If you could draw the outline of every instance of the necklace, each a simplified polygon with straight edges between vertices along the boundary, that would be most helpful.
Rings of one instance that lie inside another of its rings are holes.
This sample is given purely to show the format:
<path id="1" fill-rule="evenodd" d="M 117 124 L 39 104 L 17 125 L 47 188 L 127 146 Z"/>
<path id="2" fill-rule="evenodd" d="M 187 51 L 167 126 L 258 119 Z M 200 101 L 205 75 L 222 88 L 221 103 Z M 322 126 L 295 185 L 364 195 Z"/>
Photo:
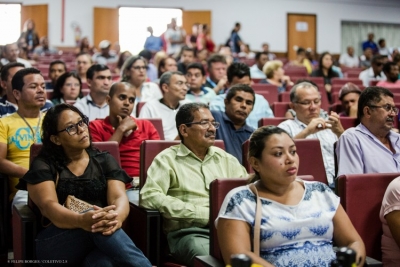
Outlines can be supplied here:
<path id="1" fill-rule="evenodd" d="M 35 142 L 37 141 L 36 136 L 39 129 L 40 132 L 39 127 L 41 120 L 41 115 L 42 115 L 40 111 L 39 114 L 39 118 L 36 128 L 35 132 L 31 126 L 24 117 L 19 114 L 17 110 L 17 113 L 25 123 L 30 129 L 33 135 L 33 143 L 37 143 Z"/>

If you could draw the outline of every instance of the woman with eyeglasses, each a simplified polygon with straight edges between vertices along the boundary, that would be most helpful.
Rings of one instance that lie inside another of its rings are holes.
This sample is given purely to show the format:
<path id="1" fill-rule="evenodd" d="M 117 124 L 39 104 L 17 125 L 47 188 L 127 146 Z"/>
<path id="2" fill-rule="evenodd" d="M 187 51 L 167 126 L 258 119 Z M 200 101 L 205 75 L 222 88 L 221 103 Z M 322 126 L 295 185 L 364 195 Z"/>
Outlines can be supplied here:
<path id="1" fill-rule="evenodd" d="M 248 158 L 255 173 L 249 180 L 249 184 L 231 190 L 226 196 L 215 222 L 222 255 L 226 264 L 230 264 L 230 255 L 235 254 L 247 254 L 253 262 L 265 266 L 330 266 L 331 261 L 336 258 L 333 248 L 333 241 L 336 245 L 349 247 L 356 251 L 356 260 L 357 266 L 362 266 L 365 259 L 365 246 L 340 203 L 339 197 L 325 184 L 318 182 L 308 182 L 297 178 L 299 166 L 299 159 L 294 141 L 285 130 L 275 126 L 264 126 L 256 130 L 250 138 Z M 258 241 L 259 249 L 255 251 L 257 244 L 254 239 Z M 259 217 L 255 210 L 260 207 Z M 258 228 L 260 232 L 255 236 Z"/>
<path id="2" fill-rule="evenodd" d="M 146 82 L 146 78 L 147 66 L 145 59 L 139 56 L 131 56 L 126 60 L 121 69 L 122 79 L 123 82 L 128 82 L 135 87 L 135 96 L 136 94 L 135 105 L 132 114 L 134 116 L 136 116 L 136 108 L 138 102 L 147 102 L 154 99 L 162 99 L 162 93 L 159 87 L 156 83 L 150 82 Z"/>
<path id="3" fill-rule="evenodd" d="M 36 255 L 38 260 L 45 260 L 47 266 L 56 266 L 61 261 L 66 266 L 153 266 L 121 228 L 123 222 L 129 214 L 129 204 L 125 191 L 125 184 L 132 180 L 119 166 L 115 159 L 108 152 L 100 152 L 92 147 L 91 138 L 88 129 L 88 118 L 81 113 L 76 107 L 68 104 L 59 104 L 47 111 L 42 127 L 42 148 L 39 154 L 33 161 L 28 172 L 20 180 L 18 188 L 28 190 L 30 197 L 40 210 L 42 216 L 50 221 L 50 225 L 39 232 L 36 238 Z M 94 206 L 82 214 L 71 210 L 63 206 L 69 194 Z M 54 260 L 53 264 L 47 264 L 50 260 Z"/>
<path id="4" fill-rule="evenodd" d="M 66 103 L 73 104 L 79 99 L 83 97 L 82 88 L 82 84 L 81 80 L 79 76 L 76 72 L 67 72 L 63 74 L 57 79 L 56 84 L 53 91 L 53 95 L 51 101 L 55 105 L 62 103 Z"/>

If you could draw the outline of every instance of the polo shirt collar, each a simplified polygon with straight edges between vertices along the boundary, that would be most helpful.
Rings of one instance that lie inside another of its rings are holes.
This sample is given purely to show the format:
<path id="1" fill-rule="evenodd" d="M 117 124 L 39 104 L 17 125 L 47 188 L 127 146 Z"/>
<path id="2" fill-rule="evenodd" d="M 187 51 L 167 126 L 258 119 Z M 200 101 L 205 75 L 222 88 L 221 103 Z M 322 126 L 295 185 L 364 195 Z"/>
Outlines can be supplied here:
<path id="1" fill-rule="evenodd" d="M 108 105 L 107 103 L 103 106 L 98 106 L 98 105 L 94 103 L 93 99 L 91 97 L 90 93 L 85 96 L 86 98 L 87 104 L 89 104 L 93 106 L 95 106 L 101 109 L 105 108 L 106 106 L 108 109 Z"/>
<path id="2" fill-rule="evenodd" d="M 240 128 L 236 130 L 234 127 L 234 124 L 233 123 L 227 115 L 226 112 L 223 112 L 222 116 L 224 121 L 230 124 L 234 130 L 235 129 L 236 131 L 247 131 L 251 133 L 255 130 L 254 129 L 248 125 L 247 125 L 246 121 L 245 124 Z"/>
<path id="3" fill-rule="evenodd" d="M 376 137 L 375 135 L 371 133 L 367 127 L 365 127 L 361 122 L 360 124 L 356 126 L 356 130 L 363 134 L 367 135 L 368 137 L 383 145 Z M 395 133 L 390 130 L 387 136 L 390 141 L 392 144 L 396 144 L 398 143 L 400 139 L 400 135 L 399 135 Z M 393 146 L 394 149 L 397 149 L 395 148 L 397 147 Z M 396 151 L 397 153 L 399 152 L 397 151 Z"/>
<path id="4" fill-rule="evenodd" d="M 200 89 L 200 93 L 199 94 L 195 94 L 190 90 L 187 91 L 187 94 L 196 95 L 201 96 L 207 94 L 208 92 L 205 88 L 204 84 Z"/>

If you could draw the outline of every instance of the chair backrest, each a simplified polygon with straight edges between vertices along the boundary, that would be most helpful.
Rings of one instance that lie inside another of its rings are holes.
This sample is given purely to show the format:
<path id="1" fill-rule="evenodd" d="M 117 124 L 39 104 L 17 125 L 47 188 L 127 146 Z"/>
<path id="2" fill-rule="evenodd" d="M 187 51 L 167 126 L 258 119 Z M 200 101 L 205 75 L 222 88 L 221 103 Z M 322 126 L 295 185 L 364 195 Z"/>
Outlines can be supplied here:
<path id="1" fill-rule="evenodd" d="M 156 156 L 162 151 L 174 145 L 180 144 L 180 141 L 150 140 L 146 140 L 141 143 L 140 150 L 140 165 L 139 176 L 140 178 L 139 183 L 139 188 L 142 188 L 147 178 L 147 171 Z M 224 150 L 225 150 L 225 146 L 223 140 L 215 140 L 214 145 Z"/>
<path id="2" fill-rule="evenodd" d="M 324 165 L 320 143 L 319 139 L 297 139 L 294 140 L 296 147 L 297 152 L 299 156 L 300 162 L 299 166 L 298 175 L 312 175 L 315 181 L 321 182 L 328 185 L 328 182 Z"/>
<path id="3" fill-rule="evenodd" d="M 336 77 L 331 79 L 332 85 L 343 85 L 349 82 L 353 83 L 358 86 L 363 86 L 363 84 L 361 80 L 357 78 L 338 78 Z"/>
<path id="4" fill-rule="evenodd" d="M 278 96 L 279 103 L 280 102 L 290 102 L 290 91 L 284 91 L 286 92 L 281 92 Z"/>
<path id="5" fill-rule="evenodd" d="M 247 183 L 247 179 L 216 179 L 210 183 L 210 195 L 209 193 L 210 201 L 210 221 L 209 219 L 210 225 L 210 255 L 214 257 L 219 261 L 223 262 L 223 260 L 220 249 L 218 240 L 217 231 L 214 224 L 215 220 L 218 216 L 219 211 L 224 200 L 229 191 L 237 187 L 245 185 Z"/>
<path id="6" fill-rule="evenodd" d="M 142 108 L 145 104 L 147 102 L 138 102 L 136 108 L 136 114 L 135 114 L 138 119 L 139 117 L 139 115 Z"/>
<path id="7" fill-rule="evenodd" d="M 145 120 L 149 121 L 153 124 L 157 131 L 159 135 L 160 139 L 161 140 L 165 140 L 165 138 L 163 128 L 162 119 L 160 118 L 141 118 L 136 120 Z"/>
<path id="8" fill-rule="evenodd" d="M 121 166 L 120 155 L 118 142 L 114 141 L 107 141 L 103 142 L 93 142 L 93 146 L 101 151 L 106 151 L 110 153 L 116 160 L 119 165 Z M 30 163 L 32 163 L 33 159 L 38 155 L 42 147 L 42 144 L 39 144 L 35 143 L 31 145 L 30 150 Z"/>
<path id="9" fill-rule="evenodd" d="M 276 87 L 272 85 L 272 86 L 276 88 L 271 88 L 271 85 L 264 84 L 256 84 L 251 86 L 254 89 L 255 93 L 260 95 L 264 97 L 268 102 L 270 104 L 275 103 L 273 102 L 278 102 L 278 91 Z"/>
<path id="10" fill-rule="evenodd" d="M 266 126 L 269 125 L 273 125 L 277 126 L 282 122 L 288 120 L 288 118 L 282 117 L 276 117 L 272 118 L 263 118 L 258 121 L 258 127 Z"/>
<path id="11" fill-rule="evenodd" d="M 347 117 L 340 117 L 340 121 L 344 129 L 345 130 L 352 127 L 356 127 L 357 125 L 356 126 L 357 120 L 357 118 Z"/>
<path id="12" fill-rule="evenodd" d="M 361 237 L 365 244 L 366 250 L 366 255 L 377 260 L 381 260 L 381 247 L 382 225 L 379 215 L 383 198 L 386 190 L 389 184 L 392 180 L 400 175 L 399 173 L 384 174 L 363 174 L 343 175 L 338 178 L 337 190 L 342 205 L 358 233 Z"/>
<path id="13" fill-rule="evenodd" d="M 275 117 L 285 117 L 286 112 L 290 109 L 289 102 L 275 102 L 272 107 L 273 111 Z"/>

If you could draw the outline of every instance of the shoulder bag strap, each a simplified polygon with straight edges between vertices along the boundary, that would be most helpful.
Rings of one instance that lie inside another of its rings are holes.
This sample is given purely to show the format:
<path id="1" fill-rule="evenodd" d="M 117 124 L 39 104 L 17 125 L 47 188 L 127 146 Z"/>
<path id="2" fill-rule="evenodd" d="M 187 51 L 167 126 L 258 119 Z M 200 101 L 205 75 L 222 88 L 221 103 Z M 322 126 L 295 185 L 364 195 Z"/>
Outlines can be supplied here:
<path id="1" fill-rule="evenodd" d="M 258 257 L 260 253 L 260 235 L 261 215 L 261 201 L 259 197 L 258 192 L 253 182 L 250 186 L 251 191 L 256 195 L 256 213 L 254 227 L 253 246 L 253 251 Z"/>

